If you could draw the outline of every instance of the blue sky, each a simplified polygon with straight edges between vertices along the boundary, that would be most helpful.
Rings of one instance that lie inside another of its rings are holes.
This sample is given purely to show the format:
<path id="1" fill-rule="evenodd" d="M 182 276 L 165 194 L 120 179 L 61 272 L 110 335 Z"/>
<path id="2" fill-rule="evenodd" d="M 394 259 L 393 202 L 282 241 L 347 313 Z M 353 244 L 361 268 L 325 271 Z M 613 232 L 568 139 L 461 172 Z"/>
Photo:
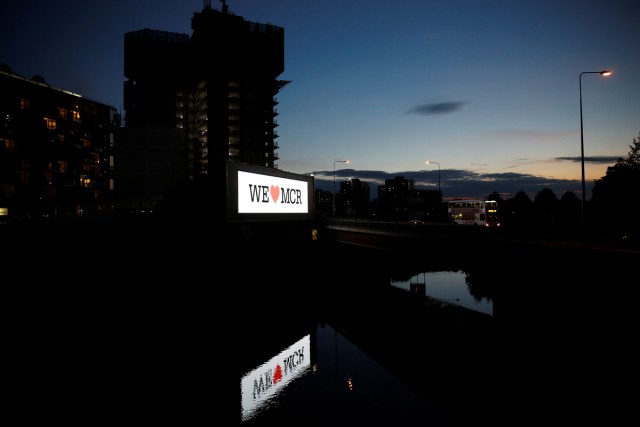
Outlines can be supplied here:
<path id="1" fill-rule="evenodd" d="M 336 163 L 337 182 L 356 177 L 371 183 L 373 197 L 384 180 L 398 176 L 414 179 L 418 188 L 437 189 L 439 173 L 444 197 L 483 197 L 494 190 L 509 198 L 522 189 L 532 197 L 545 186 L 556 191 L 558 197 L 569 190 L 581 195 L 579 73 L 611 69 L 614 74 L 607 78 L 594 74 L 582 75 L 585 164 L 588 199 L 592 180 L 602 177 L 617 158 L 626 156 L 640 129 L 640 3 L 627 0 L 584 1 L 379 0 L 227 0 L 231 12 L 252 21 L 277 25 L 285 28 L 285 71 L 279 78 L 292 81 L 278 94 L 279 169 L 301 174 L 313 173 L 318 187 L 332 190 L 334 160 L 350 159 L 350 164 Z M 122 109 L 123 59 L 124 32 L 147 28 L 191 34 L 191 16 L 203 8 L 203 0 L 89 2 L 76 0 L 62 0 L 57 2 L 4 0 L 0 6 L 0 61 L 25 78 L 41 74 L 49 84 Z M 211 0 L 212 8 L 220 9 L 222 2 Z"/>

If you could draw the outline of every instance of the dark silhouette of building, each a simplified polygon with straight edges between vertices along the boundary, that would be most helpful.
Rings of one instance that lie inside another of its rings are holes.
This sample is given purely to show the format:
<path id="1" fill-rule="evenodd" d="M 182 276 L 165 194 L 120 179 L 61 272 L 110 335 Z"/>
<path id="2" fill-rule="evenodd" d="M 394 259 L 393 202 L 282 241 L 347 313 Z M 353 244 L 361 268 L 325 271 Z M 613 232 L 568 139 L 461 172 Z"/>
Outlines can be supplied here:
<path id="1" fill-rule="evenodd" d="M 414 180 L 410 179 L 406 179 L 402 176 L 397 176 L 393 179 L 387 179 L 384 186 L 378 186 L 378 215 L 382 216 L 403 218 L 408 216 L 411 203 L 416 197 L 414 186 Z"/>
<path id="2" fill-rule="evenodd" d="M 120 125 L 120 119 L 114 107 L 82 97 L 69 91 L 49 86 L 43 77 L 38 76 L 28 79 L 13 73 L 6 65 L 0 68 L 0 208 L 13 220 L 36 221 L 48 219 L 76 219 L 111 214 L 113 209 L 114 179 L 113 173 L 114 163 L 113 151 L 115 134 Z"/>
<path id="3" fill-rule="evenodd" d="M 287 82 L 277 79 L 284 70 L 284 29 L 274 25 L 251 22 L 231 13 L 224 1 L 221 10 L 212 9 L 209 1 L 205 1 L 203 11 L 194 13 L 191 21 L 192 35 L 145 29 L 125 33 L 124 84 L 125 123 L 117 148 L 117 200 L 122 208 L 132 210 L 153 208 L 170 190 L 199 181 L 206 181 L 217 194 L 224 194 L 227 160 L 277 169 L 277 94 Z"/>
<path id="4" fill-rule="evenodd" d="M 353 178 L 340 184 L 340 190 L 336 197 L 336 210 L 337 214 L 349 217 L 367 218 L 370 213 L 370 184 L 357 178 Z"/>
<path id="5" fill-rule="evenodd" d="M 378 186 L 378 201 L 376 207 L 376 214 L 380 217 L 399 219 L 422 218 L 432 221 L 439 221 L 443 219 L 442 205 L 442 196 L 440 191 L 424 190 L 417 190 L 414 186 L 414 180 L 410 179 L 406 179 L 402 176 L 397 176 L 392 179 L 385 180 L 385 186 Z"/>
<path id="6" fill-rule="evenodd" d="M 315 213 L 320 216 L 326 216 L 332 214 L 332 192 L 316 188 L 314 191 L 314 201 Z"/>

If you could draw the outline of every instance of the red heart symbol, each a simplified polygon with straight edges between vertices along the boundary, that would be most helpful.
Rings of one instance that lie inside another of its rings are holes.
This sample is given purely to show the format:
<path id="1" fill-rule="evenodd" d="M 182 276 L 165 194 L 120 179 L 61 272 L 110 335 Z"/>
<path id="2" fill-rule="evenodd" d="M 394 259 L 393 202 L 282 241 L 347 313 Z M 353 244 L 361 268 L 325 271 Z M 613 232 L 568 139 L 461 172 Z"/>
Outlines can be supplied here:
<path id="1" fill-rule="evenodd" d="M 276 384 L 282 380 L 283 375 L 281 366 L 278 364 L 275 369 L 275 371 L 273 377 L 273 383 Z"/>
<path id="2" fill-rule="evenodd" d="M 276 186 L 271 185 L 270 190 L 270 192 L 273 202 L 276 203 L 279 197 L 280 192 L 280 188 Z"/>

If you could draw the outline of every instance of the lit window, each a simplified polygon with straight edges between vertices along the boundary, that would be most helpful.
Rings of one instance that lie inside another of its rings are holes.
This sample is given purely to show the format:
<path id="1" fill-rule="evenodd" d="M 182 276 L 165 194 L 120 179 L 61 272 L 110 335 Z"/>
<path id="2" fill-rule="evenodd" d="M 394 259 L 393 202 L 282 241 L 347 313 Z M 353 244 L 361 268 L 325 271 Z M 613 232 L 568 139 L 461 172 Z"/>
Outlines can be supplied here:
<path id="1" fill-rule="evenodd" d="M 45 117 L 44 119 L 46 128 L 51 130 L 56 129 L 57 126 L 56 121 L 55 119 L 50 119 L 52 118 Z"/>
<path id="2" fill-rule="evenodd" d="M 15 150 L 15 141 L 10 139 L 0 139 L 0 147 L 4 148 L 6 151 L 10 152 L 14 152 Z"/>

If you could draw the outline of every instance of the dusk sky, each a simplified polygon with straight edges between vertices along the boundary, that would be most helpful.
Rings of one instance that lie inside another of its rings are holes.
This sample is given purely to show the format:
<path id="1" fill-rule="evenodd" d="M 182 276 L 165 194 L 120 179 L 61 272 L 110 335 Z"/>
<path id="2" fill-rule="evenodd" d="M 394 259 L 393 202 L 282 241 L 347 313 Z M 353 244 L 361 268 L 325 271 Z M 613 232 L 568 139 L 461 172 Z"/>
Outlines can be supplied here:
<path id="1" fill-rule="evenodd" d="M 440 163 L 440 178 L 443 197 L 482 197 L 496 190 L 508 199 L 522 189 L 532 197 L 544 187 L 552 188 L 559 197 L 568 190 L 581 197 L 579 73 L 610 69 L 614 75 L 585 74 L 582 78 L 584 138 L 587 197 L 593 180 L 602 177 L 619 157 L 626 157 L 640 130 L 640 2 L 628 0 L 584 1 L 379 0 L 227 0 L 230 12 L 252 21 L 280 26 L 285 29 L 285 71 L 278 78 L 292 81 L 278 94 L 278 168 L 298 174 L 314 174 L 317 187 L 331 190 L 335 160 L 350 160 L 350 164 L 336 163 L 337 182 L 356 177 L 371 183 L 373 198 L 385 179 L 401 176 L 414 180 L 418 189 L 438 189 L 438 164 L 424 164 L 428 160 Z M 25 78 L 41 74 L 49 84 L 116 107 L 122 114 L 124 33 L 145 28 L 191 34 L 191 17 L 203 8 L 204 0 L 143 1 L 139 0 L 92 2 L 76 0 L 48 1 L 1 0 L 0 9 L 0 61 Z M 211 7 L 221 9 L 221 1 L 211 0 Z"/>

